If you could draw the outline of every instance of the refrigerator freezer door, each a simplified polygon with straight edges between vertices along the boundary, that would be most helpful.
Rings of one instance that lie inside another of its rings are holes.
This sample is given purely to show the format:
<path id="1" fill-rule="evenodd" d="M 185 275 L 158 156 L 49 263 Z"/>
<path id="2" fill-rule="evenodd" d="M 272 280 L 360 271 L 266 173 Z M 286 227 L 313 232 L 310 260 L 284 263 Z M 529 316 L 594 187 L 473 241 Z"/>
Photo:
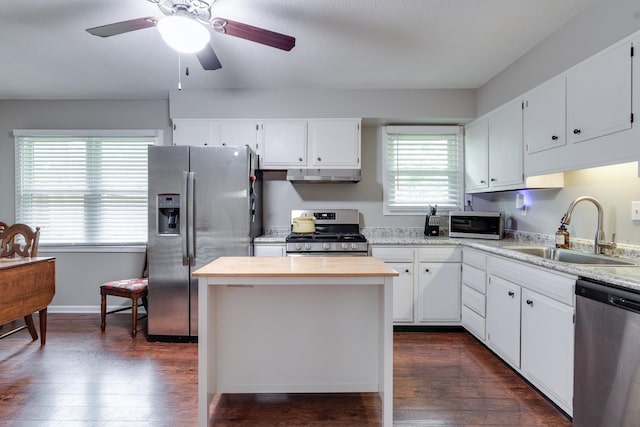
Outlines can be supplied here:
<path id="1" fill-rule="evenodd" d="M 149 148 L 149 235 L 149 279 L 148 336 L 189 336 L 189 289 L 190 271 L 188 266 L 183 265 L 183 259 L 186 255 L 187 216 L 186 173 L 189 169 L 189 146 L 154 146 Z M 159 221 L 158 196 L 164 194 L 178 195 L 180 199 L 180 208 L 178 214 L 179 234 L 158 234 Z"/>
<path id="2" fill-rule="evenodd" d="M 216 146 L 198 147 L 192 146 L 191 151 L 191 170 L 194 174 L 194 209 L 195 235 L 194 250 L 195 264 L 192 268 L 192 272 L 221 256 L 247 256 L 251 254 L 251 239 L 249 227 L 251 215 L 250 208 L 250 169 L 249 160 L 250 152 L 248 147 L 228 147 Z M 197 335 L 197 279 L 191 279 L 191 333 Z"/>

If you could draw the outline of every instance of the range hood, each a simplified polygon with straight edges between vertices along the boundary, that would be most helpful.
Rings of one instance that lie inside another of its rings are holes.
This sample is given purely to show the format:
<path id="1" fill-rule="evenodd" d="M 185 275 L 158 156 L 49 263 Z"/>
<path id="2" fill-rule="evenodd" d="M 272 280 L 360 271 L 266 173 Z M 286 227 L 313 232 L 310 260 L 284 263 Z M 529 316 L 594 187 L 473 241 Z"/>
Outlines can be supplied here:
<path id="1" fill-rule="evenodd" d="M 286 179 L 291 182 L 318 183 L 339 183 L 348 182 L 355 183 L 361 180 L 361 169 L 289 169 L 287 172 Z"/>

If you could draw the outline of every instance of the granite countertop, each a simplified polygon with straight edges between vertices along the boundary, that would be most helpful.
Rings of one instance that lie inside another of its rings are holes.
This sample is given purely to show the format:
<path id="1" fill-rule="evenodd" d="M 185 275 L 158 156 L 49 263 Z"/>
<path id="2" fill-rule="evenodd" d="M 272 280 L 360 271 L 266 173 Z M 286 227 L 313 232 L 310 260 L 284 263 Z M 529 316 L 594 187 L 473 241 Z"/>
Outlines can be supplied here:
<path id="1" fill-rule="evenodd" d="M 459 245 L 484 251 L 519 261 L 584 278 L 598 280 L 614 286 L 633 291 L 640 292 L 640 256 L 636 248 L 624 251 L 622 259 L 636 263 L 634 266 L 603 266 L 575 264 L 551 260 L 509 249 L 514 246 L 552 246 L 551 236 L 530 234 L 524 234 L 508 235 L 506 239 L 496 240 L 449 238 L 445 236 L 435 237 L 425 237 L 422 229 L 388 229 L 363 229 L 363 233 L 367 238 L 370 246 L 421 246 L 444 245 Z M 279 229 L 253 239 L 256 244 L 284 244 L 288 231 Z M 579 247 L 583 251 L 588 252 L 584 247 Z"/>

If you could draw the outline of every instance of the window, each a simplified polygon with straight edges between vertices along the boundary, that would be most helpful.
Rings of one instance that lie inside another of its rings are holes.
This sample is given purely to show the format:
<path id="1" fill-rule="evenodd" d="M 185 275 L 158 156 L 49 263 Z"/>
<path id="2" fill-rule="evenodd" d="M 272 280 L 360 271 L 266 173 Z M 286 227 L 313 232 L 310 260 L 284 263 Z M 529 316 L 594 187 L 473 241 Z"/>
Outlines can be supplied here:
<path id="1" fill-rule="evenodd" d="M 144 244 L 147 240 L 147 146 L 161 142 L 161 131 L 72 131 L 14 130 L 16 181 L 15 199 L 16 221 L 41 228 L 40 245 L 129 245 Z"/>
<path id="2" fill-rule="evenodd" d="M 403 214 L 425 214 L 429 205 L 437 205 L 439 210 L 457 210 L 463 207 L 463 164 L 461 128 L 457 126 L 389 126 L 385 128 L 383 169 L 384 215 Z"/>

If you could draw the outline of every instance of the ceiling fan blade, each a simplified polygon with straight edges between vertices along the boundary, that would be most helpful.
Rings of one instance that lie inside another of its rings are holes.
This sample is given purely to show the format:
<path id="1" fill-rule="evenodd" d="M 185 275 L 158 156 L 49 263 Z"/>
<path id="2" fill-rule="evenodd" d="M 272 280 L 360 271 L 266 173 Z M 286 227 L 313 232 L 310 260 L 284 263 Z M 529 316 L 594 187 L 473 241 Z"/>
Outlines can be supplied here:
<path id="1" fill-rule="evenodd" d="M 283 50 L 290 51 L 295 45 L 295 38 L 284 34 L 278 33 L 261 28 L 223 18 L 214 18 L 212 22 L 214 30 L 218 32 L 249 40 Z"/>
<path id="2" fill-rule="evenodd" d="M 131 20 L 123 21 L 106 25 L 86 29 L 86 31 L 93 35 L 101 37 L 108 37 L 120 34 L 138 30 L 156 26 L 159 18 L 151 17 L 144 17 Z"/>
<path id="3" fill-rule="evenodd" d="M 196 55 L 203 68 L 206 70 L 216 70 L 222 68 L 222 66 L 218 58 L 210 44 L 207 44 L 202 50 L 196 53 Z"/>

